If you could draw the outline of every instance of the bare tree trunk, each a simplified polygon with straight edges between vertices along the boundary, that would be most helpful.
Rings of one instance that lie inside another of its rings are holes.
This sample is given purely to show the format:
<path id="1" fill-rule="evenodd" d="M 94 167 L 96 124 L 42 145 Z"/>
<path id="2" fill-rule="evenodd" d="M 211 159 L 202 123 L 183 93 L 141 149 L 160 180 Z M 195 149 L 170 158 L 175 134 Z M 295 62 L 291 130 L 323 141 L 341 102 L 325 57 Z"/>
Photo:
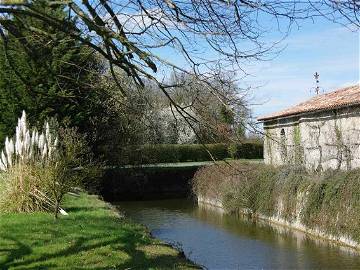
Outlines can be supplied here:
<path id="1" fill-rule="evenodd" d="M 58 219 L 59 210 L 59 206 L 60 206 L 59 200 L 56 199 L 55 201 L 54 214 L 55 219 Z"/>

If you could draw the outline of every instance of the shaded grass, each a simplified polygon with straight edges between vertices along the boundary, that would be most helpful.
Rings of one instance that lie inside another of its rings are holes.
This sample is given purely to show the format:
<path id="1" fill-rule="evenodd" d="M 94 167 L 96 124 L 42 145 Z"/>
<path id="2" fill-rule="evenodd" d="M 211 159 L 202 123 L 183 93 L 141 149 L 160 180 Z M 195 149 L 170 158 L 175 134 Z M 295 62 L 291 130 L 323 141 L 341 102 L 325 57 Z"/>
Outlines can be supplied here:
<path id="1" fill-rule="evenodd" d="M 105 203 L 94 196 L 82 194 L 80 197 L 67 197 L 65 203 L 65 209 L 69 212 L 69 216 L 63 216 L 56 220 L 50 214 L 44 213 L 20 214 L 0 214 L 0 269 L 115 269 L 199 269 L 182 257 L 178 251 L 151 237 L 142 225 L 136 224 L 118 216 L 116 212 Z"/>

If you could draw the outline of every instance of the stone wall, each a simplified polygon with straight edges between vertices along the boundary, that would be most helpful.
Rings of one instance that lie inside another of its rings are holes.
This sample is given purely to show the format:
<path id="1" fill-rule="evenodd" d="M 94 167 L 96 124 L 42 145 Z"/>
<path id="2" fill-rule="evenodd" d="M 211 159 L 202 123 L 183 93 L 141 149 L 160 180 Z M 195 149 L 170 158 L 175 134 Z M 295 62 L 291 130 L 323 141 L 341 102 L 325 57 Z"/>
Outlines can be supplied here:
<path id="1" fill-rule="evenodd" d="M 277 166 L 287 164 L 301 164 L 310 170 L 322 171 L 330 168 L 335 169 L 351 169 L 360 167 L 360 107 L 358 106 L 301 115 L 295 117 L 283 118 L 265 122 L 264 127 L 265 131 L 264 154 L 265 163 Z"/>
<path id="2" fill-rule="evenodd" d="M 251 216 L 251 218 L 260 220 L 267 221 L 275 225 L 279 225 L 303 232 L 313 236 L 328 240 L 334 243 L 354 248 L 355 250 L 345 250 L 348 252 L 355 252 L 355 254 L 359 254 L 355 251 L 360 249 L 360 243 L 354 240 L 346 235 L 336 234 L 330 234 L 323 231 L 318 228 L 311 228 L 303 224 L 300 217 L 301 211 L 302 210 L 298 211 L 297 218 L 292 221 L 287 220 L 281 216 L 281 209 L 279 209 L 279 213 L 273 216 L 269 216 L 257 213 L 258 214 L 251 213 L 251 209 L 239 209 L 238 214 L 248 217 Z M 202 204 L 211 206 L 219 208 L 222 212 L 226 213 L 227 212 L 223 204 L 219 198 L 214 198 L 202 196 L 198 196 L 197 199 L 199 205 L 201 206 Z M 303 200 L 303 198 L 300 199 Z"/>

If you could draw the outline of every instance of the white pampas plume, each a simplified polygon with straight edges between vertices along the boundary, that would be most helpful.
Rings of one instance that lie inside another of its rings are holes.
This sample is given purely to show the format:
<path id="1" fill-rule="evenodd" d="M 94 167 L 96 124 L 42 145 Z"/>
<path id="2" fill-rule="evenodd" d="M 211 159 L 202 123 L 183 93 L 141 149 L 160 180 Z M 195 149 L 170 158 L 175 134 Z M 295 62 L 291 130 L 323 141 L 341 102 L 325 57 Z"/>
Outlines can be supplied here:
<path id="1" fill-rule="evenodd" d="M 9 139 L 10 138 L 6 137 L 5 142 L 5 149 L 7 156 L 9 153 Z"/>
<path id="2" fill-rule="evenodd" d="M 30 143 L 30 147 L 29 154 L 30 158 L 32 158 L 34 154 L 35 141 L 36 137 L 36 131 L 34 128 L 31 135 Z"/>
<path id="3" fill-rule="evenodd" d="M 37 130 L 35 128 L 35 134 L 34 141 L 33 145 L 36 146 L 38 146 L 39 136 L 39 134 Z"/>
<path id="4" fill-rule="evenodd" d="M 48 153 L 48 159 L 51 159 L 52 155 L 53 147 L 49 146 Z"/>
<path id="5" fill-rule="evenodd" d="M 50 141 L 50 128 L 48 122 L 46 122 L 45 133 L 45 137 L 46 137 L 48 144 Z"/>
<path id="6" fill-rule="evenodd" d="M 26 114 L 24 110 L 22 112 L 22 116 L 20 120 L 20 128 L 23 138 L 25 138 L 26 134 L 26 129 L 27 131 L 26 124 Z"/>
<path id="7" fill-rule="evenodd" d="M 9 142 L 9 150 L 12 156 L 14 154 L 15 148 L 14 144 L 13 139 L 10 139 Z"/>
<path id="8" fill-rule="evenodd" d="M 25 149 L 24 153 L 27 154 L 30 152 L 31 140 L 30 133 L 28 129 L 25 134 L 24 143 L 24 151 Z"/>
<path id="9" fill-rule="evenodd" d="M 14 147 L 12 139 L 9 140 L 7 136 L 5 142 L 5 150 L 7 158 L 8 166 L 11 167 L 12 167 L 12 156 L 14 152 Z"/>
<path id="10" fill-rule="evenodd" d="M 17 140 L 16 138 L 15 145 L 16 155 L 22 156 L 21 155 L 21 143 L 20 139 Z"/>
<path id="11" fill-rule="evenodd" d="M 44 139 L 44 135 L 42 134 L 40 134 L 38 141 L 38 147 L 40 150 L 41 151 L 43 147 L 45 142 Z"/>
<path id="12" fill-rule="evenodd" d="M 0 170 L 5 171 L 6 171 L 6 168 L 2 162 L 0 158 Z"/>
<path id="13" fill-rule="evenodd" d="M 15 153 L 15 147 L 13 139 L 10 139 L 8 145 L 8 150 L 9 152 L 7 154 L 8 158 L 8 162 L 10 165 L 11 166 L 13 165 L 12 160 L 13 162 L 13 156 Z"/>
<path id="14" fill-rule="evenodd" d="M 2 151 L 1 154 L 1 158 L 2 162 L 6 169 L 8 167 L 7 164 L 7 160 L 5 156 L 4 151 Z"/>
<path id="15" fill-rule="evenodd" d="M 23 121 L 25 124 L 26 120 L 26 114 L 24 109 L 22 112 L 21 121 Z"/>
<path id="16" fill-rule="evenodd" d="M 15 153 L 15 147 L 13 139 L 10 139 L 9 142 L 8 146 L 9 150 L 9 153 L 8 154 L 12 161 L 12 158 Z"/>
<path id="17" fill-rule="evenodd" d="M 52 137 L 51 132 L 48 137 L 48 142 L 49 144 L 53 144 L 52 139 Z"/>
<path id="18" fill-rule="evenodd" d="M 36 137 L 36 131 L 34 128 L 31 135 L 31 145 L 34 146 L 35 145 Z"/>
<path id="19" fill-rule="evenodd" d="M 42 159 L 44 159 L 47 153 L 47 145 L 45 142 L 43 149 L 42 155 Z"/>
<path id="20" fill-rule="evenodd" d="M 44 132 L 39 134 L 39 132 L 35 129 L 28 129 L 27 125 L 26 114 L 23 110 L 21 118 L 18 119 L 18 124 L 16 128 L 16 132 L 13 140 L 6 137 L 4 150 L 0 154 L 1 170 L 6 170 L 10 167 L 12 167 L 15 162 L 19 163 L 38 162 L 45 162 L 53 157 L 56 150 L 57 152 L 58 138 L 51 133 L 49 123 L 45 122 L 44 128 Z M 54 137 L 56 139 L 53 141 Z"/>
<path id="21" fill-rule="evenodd" d="M 20 136 L 20 130 L 19 126 L 20 122 L 19 120 L 18 125 L 16 128 L 15 143 L 15 150 L 16 154 L 19 154 L 21 150 L 18 148 L 20 147 L 19 143 L 21 139 Z"/>
<path id="22" fill-rule="evenodd" d="M 58 137 L 56 137 L 54 142 L 54 146 L 57 147 L 58 145 Z"/>

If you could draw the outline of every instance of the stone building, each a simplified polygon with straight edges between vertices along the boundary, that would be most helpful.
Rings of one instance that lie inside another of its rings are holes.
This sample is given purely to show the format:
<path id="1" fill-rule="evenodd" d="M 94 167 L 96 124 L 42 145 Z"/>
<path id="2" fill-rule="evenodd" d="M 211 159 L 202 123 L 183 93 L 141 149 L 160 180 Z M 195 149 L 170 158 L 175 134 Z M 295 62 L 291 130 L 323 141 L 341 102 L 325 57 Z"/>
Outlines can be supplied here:
<path id="1" fill-rule="evenodd" d="M 271 164 L 277 166 L 285 164 L 297 164 L 305 166 L 308 170 L 321 171 L 328 169 L 344 169 L 346 170 L 360 167 L 360 85 L 355 85 L 321 95 L 316 96 L 309 100 L 287 109 L 267 116 L 261 117 L 257 120 L 263 122 L 265 134 L 264 149 L 264 159 L 266 164 Z"/>

